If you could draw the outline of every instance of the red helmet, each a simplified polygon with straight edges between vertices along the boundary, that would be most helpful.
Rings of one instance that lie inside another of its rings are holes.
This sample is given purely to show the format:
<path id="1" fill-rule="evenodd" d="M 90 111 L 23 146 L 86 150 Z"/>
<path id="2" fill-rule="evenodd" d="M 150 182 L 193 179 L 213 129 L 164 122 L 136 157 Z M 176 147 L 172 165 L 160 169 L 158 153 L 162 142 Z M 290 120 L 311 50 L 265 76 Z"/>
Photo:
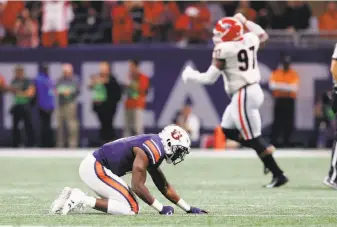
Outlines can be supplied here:
<path id="1" fill-rule="evenodd" d="M 224 17 L 217 22 L 214 29 L 213 30 L 213 40 L 214 44 L 217 44 L 221 42 L 233 41 L 237 41 L 242 39 L 243 33 L 244 32 L 242 23 L 236 19 L 232 17 Z"/>

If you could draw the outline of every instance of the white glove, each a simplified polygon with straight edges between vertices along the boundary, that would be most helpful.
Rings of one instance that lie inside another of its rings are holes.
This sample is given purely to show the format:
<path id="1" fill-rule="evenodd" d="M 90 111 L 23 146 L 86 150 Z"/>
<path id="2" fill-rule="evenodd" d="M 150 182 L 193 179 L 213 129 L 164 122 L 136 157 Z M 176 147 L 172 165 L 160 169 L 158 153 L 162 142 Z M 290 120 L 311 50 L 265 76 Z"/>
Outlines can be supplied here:
<path id="1" fill-rule="evenodd" d="M 234 18 L 241 22 L 243 25 L 246 23 L 247 19 L 242 13 L 238 13 L 234 15 Z"/>
<path id="2" fill-rule="evenodd" d="M 190 78 L 191 76 L 195 71 L 192 67 L 188 65 L 188 66 L 185 67 L 182 73 L 182 78 L 184 83 L 188 83 L 187 82 Z"/>

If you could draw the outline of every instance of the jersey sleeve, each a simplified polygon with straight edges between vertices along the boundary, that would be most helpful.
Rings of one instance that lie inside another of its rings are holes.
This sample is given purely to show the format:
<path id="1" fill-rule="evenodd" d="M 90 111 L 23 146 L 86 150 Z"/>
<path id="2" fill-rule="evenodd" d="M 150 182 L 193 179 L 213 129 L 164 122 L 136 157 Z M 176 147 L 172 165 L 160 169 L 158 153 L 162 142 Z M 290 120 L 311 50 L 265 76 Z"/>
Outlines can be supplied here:
<path id="1" fill-rule="evenodd" d="M 249 32 L 245 34 L 245 39 L 246 39 L 255 46 L 258 47 L 259 47 L 260 43 L 260 38 L 256 34 L 252 32 Z"/>
<path id="2" fill-rule="evenodd" d="M 334 51 L 332 57 L 332 59 L 337 60 L 337 43 L 336 43 Z"/>
<path id="3" fill-rule="evenodd" d="M 142 145 L 142 148 L 146 154 L 149 160 L 149 164 L 152 165 L 153 165 L 157 164 L 163 155 L 162 152 L 164 152 L 160 150 L 160 148 L 157 143 L 152 139 L 148 139 L 150 140 L 146 140 Z"/>
<path id="4" fill-rule="evenodd" d="M 215 59 L 221 59 L 223 60 L 231 56 L 232 51 L 233 47 L 227 43 L 221 43 L 217 45 L 216 45 L 213 50 L 212 58 Z"/>

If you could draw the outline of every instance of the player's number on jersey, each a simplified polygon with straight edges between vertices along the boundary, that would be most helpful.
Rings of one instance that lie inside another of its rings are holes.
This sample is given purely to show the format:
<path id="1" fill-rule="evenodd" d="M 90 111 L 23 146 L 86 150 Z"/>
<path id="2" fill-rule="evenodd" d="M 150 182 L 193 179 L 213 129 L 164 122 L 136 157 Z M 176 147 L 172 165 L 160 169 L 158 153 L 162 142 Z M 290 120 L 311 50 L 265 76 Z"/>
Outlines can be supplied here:
<path id="1" fill-rule="evenodd" d="M 241 64 L 242 63 L 239 67 L 239 70 L 242 71 L 247 71 L 251 63 L 253 70 L 255 67 L 255 48 L 256 47 L 252 46 L 248 49 L 252 52 L 252 63 L 249 62 L 249 58 L 250 59 L 248 55 L 249 54 L 246 49 L 243 49 L 238 52 L 238 60 Z"/>

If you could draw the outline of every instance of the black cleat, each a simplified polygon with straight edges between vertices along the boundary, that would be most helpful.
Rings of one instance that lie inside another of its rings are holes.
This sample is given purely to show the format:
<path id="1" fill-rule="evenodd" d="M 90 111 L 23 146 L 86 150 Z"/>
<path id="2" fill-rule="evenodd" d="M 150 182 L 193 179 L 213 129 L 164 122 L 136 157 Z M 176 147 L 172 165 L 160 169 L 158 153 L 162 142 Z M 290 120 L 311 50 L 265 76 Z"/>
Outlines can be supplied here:
<path id="1" fill-rule="evenodd" d="M 264 186 L 267 188 L 272 188 L 279 187 L 285 184 L 289 181 L 287 177 L 284 175 L 280 175 L 282 176 L 276 177 L 274 176 L 271 182 L 272 183 L 270 183 L 267 185 Z"/>

